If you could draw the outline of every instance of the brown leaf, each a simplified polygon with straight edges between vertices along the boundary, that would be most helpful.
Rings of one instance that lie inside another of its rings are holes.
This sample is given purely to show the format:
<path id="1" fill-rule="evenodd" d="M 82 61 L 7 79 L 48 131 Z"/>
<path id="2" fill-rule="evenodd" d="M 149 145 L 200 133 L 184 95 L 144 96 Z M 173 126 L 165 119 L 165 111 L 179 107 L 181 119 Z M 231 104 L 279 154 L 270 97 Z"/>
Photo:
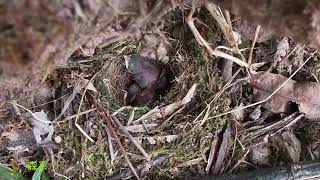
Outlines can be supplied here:
<path id="1" fill-rule="evenodd" d="M 272 145 L 276 147 L 283 157 L 284 158 L 295 163 L 296 163 L 299 161 L 301 154 L 301 143 L 300 141 L 293 132 L 289 131 L 285 131 L 269 138 L 270 141 Z"/>
<path id="2" fill-rule="evenodd" d="M 279 91 L 266 102 L 262 105 L 267 109 L 275 113 L 283 113 L 288 112 L 291 106 L 295 103 L 299 105 L 299 110 L 305 114 L 307 118 L 311 119 L 320 118 L 320 85 L 314 82 L 298 82 L 290 79 Z M 260 101 L 265 99 L 287 80 L 287 78 L 281 75 L 267 72 L 258 72 L 251 75 L 250 83 L 253 87 L 255 91 L 255 100 Z"/>

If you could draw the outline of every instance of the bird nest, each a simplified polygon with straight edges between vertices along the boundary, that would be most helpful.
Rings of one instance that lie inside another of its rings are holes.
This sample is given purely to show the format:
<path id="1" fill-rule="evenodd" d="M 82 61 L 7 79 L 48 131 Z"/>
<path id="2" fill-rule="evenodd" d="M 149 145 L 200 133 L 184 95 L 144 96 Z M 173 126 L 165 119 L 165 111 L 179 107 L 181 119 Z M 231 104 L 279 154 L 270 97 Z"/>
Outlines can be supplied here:
<path id="1" fill-rule="evenodd" d="M 138 104 L 128 102 L 128 89 L 133 82 L 132 77 L 128 72 L 126 68 L 125 63 L 123 56 L 118 56 L 118 57 L 106 60 L 104 67 L 105 67 L 102 73 L 98 82 L 100 82 L 100 86 L 104 86 L 101 92 L 105 92 L 101 94 L 108 102 L 107 104 L 111 105 L 110 102 L 110 101 L 114 103 L 112 105 L 121 106 L 128 105 L 132 105 L 134 106 Z M 170 68 L 159 61 L 149 59 L 151 62 L 158 65 L 164 74 L 163 76 L 166 76 L 168 81 L 170 81 L 173 73 L 172 73 Z M 162 88 L 160 92 L 157 92 L 155 99 L 158 100 L 162 100 L 165 98 L 159 98 L 165 96 L 171 86 L 170 84 L 167 84 L 165 88 Z M 152 107 L 153 101 L 147 104 Z M 143 105 L 145 104 L 139 104 L 139 106 Z M 155 102 L 159 104 L 159 101 Z"/>
<path id="2" fill-rule="evenodd" d="M 125 104 L 126 90 L 130 81 L 130 76 L 126 69 L 125 64 L 123 57 L 119 56 L 116 57 L 111 59 L 106 60 L 105 62 L 104 69 L 100 76 L 100 84 L 102 80 L 102 83 L 104 83 L 99 85 L 101 86 L 102 84 L 104 91 L 99 91 L 101 92 L 105 92 L 101 94 L 108 100 L 112 100 L 115 104 L 120 106 Z"/>

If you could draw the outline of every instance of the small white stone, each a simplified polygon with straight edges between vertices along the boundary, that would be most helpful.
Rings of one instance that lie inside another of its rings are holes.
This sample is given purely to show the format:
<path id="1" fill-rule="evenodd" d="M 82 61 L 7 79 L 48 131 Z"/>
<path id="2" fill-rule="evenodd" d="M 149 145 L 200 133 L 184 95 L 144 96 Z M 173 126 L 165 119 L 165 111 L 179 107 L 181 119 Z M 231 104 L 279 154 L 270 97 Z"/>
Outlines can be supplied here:
<path id="1" fill-rule="evenodd" d="M 62 142 L 62 138 L 60 136 L 56 136 L 55 135 L 54 140 L 57 144 L 60 144 Z"/>

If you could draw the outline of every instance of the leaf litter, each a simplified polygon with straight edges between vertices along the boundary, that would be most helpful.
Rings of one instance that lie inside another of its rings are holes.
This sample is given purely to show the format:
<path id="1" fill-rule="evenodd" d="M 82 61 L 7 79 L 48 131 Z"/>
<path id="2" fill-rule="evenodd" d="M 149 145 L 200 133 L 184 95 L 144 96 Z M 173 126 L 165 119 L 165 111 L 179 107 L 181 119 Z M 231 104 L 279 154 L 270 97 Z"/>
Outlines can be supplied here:
<path id="1" fill-rule="evenodd" d="M 320 94 L 320 84 L 313 82 L 299 82 L 290 79 L 275 95 L 270 98 L 267 102 L 263 103 L 263 106 L 269 110 L 275 113 L 287 113 L 294 108 L 294 104 L 298 105 L 301 112 L 305 114 L 307 118 L 311 119 L 315 119 L 320 118 L 320 96 L 317 95 Z M 260 101 L 265 99 L 273 92 L 284 82 L 288 79 L 281 75 L 268 72 L 258 72 L 251 74 L 250 83 L 253 87 L 255 91 L 255 97 L 256 101 Z"/>

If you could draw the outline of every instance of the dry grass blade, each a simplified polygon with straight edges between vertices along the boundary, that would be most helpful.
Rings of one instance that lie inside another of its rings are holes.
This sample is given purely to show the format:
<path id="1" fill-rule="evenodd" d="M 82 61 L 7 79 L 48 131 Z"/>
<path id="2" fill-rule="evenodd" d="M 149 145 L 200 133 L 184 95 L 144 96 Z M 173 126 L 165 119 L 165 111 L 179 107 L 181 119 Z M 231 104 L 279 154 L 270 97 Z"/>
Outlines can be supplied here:
<path id="1" fill-rule="evenodd" d="M 97 108 L 100 112 L 105 118 L 107 120 L 113 120 L 125 134 L 126 136 L 137 148 L 145 157 L 149 162 L 151 158 L 150 157 L 138 142 L 137 143 L 129 132 L 115 116 L 111 116 L 109 112 L 109 111 L 106 110 L 101 103 L 94 98 L 94 97 L 95 96 L 90 93 L 94 100 L 95 100 L 97 107 Z"/>
<path id="2" fill-rule="evenodd" d="M 87 114 L 91 112 L 96 111 L 96 108 L 93 108 L 88 110 L 72 115 L 67 117 L 63 120 L 55 122 L 53 123 L 59 123 L 64 122 L 77 117 L 83 115 Z"/>
<path id="3" fill-rule="evenodd" d="M 80 132 L 89 140 L 93 143 L 95 142 L 81 127 L 78 123 L 75 123 L 75 125 Z"/>
<path id="4" fill-rule="evenodd" d="M 258 37 L 261 27 L 260 25 L 257 25 L 254 36 L 254 39 L 253 39 L 251 47 L 249 56 L 248 60 L 248 64 L 251 65 L 252 63 L 252 59 L 254 47 L 256 43 Z"/>
<path id="5" fill-rule="evenodd" d="M 235 168 L 239 166 L 239 164 L 243 162 L 247 156 L 249 154 L 250 150 L 247 150 L 244 154 L 241 159 L 239 159 L 235 165 L 231 168 L 229 172 L 232 172 Z"/>
<path id="6" fill-rule="evenodd" d="M 240 72 L 241 69 L 239 69 L 228 81 L 220 91 L 213 95 L 214 96 L 209 97 L 210 102 L 207 105 L 205 109 L 201 111 L 199 115 L 197 116 L 193 122 L 194 123 L 199 123 L 197 122 L 201 121 L 201 125 L 202 124 L 207 120 L 207 117 L 202 118 L 202 119 L 203 120 L 199 120 L 206 111 L 209 115 L 211 112 L 211 106 L 214 101 L 219 98 L 224 91 L 233 85 L 232 82 Z M 196 106 L 197 109 L 200 106 Z M 235 83 L 237 83 L 236 81 Z"/>

